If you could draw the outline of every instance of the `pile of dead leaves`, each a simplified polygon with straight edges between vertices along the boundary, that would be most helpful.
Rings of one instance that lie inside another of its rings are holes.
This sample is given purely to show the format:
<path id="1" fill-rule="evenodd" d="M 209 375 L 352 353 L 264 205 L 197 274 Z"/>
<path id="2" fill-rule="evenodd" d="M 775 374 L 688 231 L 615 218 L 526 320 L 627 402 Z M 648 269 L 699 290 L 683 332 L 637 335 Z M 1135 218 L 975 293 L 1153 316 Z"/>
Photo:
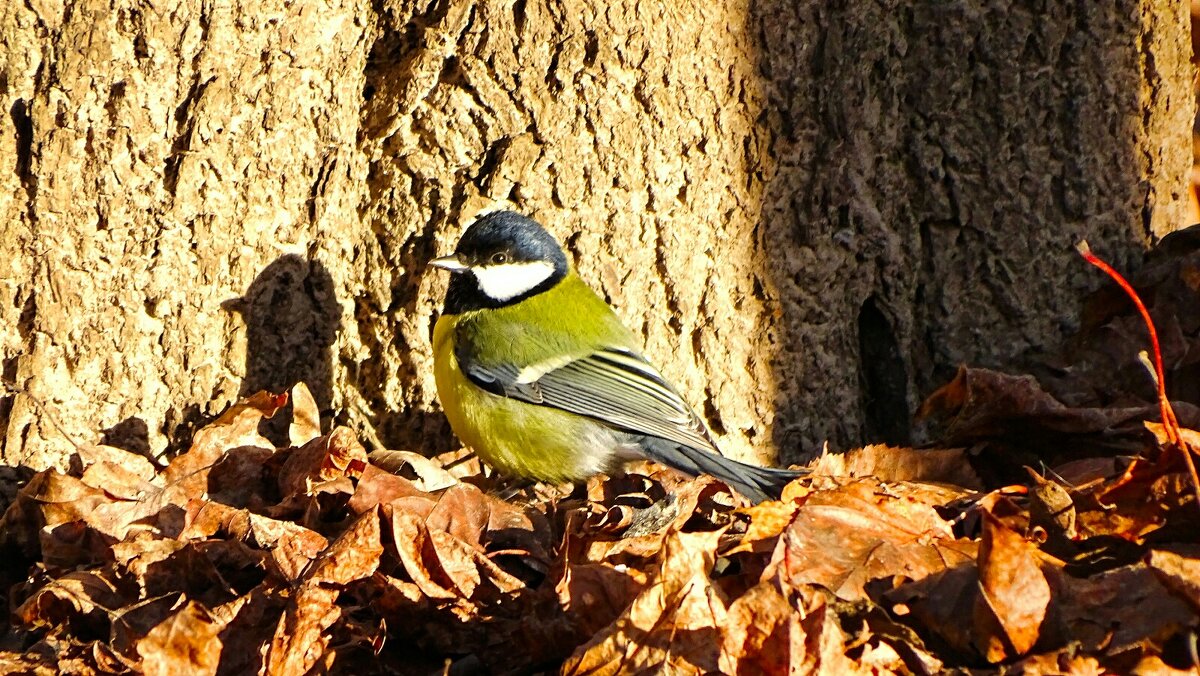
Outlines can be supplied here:
<path id="1" fill-rule="evenodd" d="M 1197 444 L 1197 408 L 1177 404 L 1179 427 L 1146 423 L 1164 418 L 1136 369 L 1120 371 L 1130 385 L 1102 402 L 1105 355 L 1128 352 L 1140 325 L 1109 296 L 1073 350 L 1084 367 L 1033 379 L 968 368 L 927 401 L 924 412 L 948 443 L 939 450 L 874 447 L 817 460 L 813 476 L 788 485 L 781 500 L 749 507 L 714 479 L 689 480 L 645 464 L 620 477 L 594 479 L 583 490 L 529 492 L 502 501 L 477 464 L 459 453 L 431 459 L 404 452 L 368 453 L 345 427 L 321 435 L 314 403 L 302 385 L 293 390 L 290 442 L 278 448 L 257 431 L 290 397 L 261 393 L 240 403 L 197 433 L 190 449 L 162 467 L 137 454 L 106 446 L 81 446 L 69 472 L 42 471 L 22 486 L 0 520 L 0 585 L 9 607 L 9 628 L 0 642 L 0 673 L 287 674 L 336 673 L 925 673 L 1000 671 L 1012 673 L 1193 673 L 1200 620 L 1200 512 L 1186 457 Z M 1167 377 L 1185 381 L 1200 361 L 1200 254 L 1193 248 L 1166 268 L 1147 266 L 1152 315 L 1169 332 Z"/>
<path id="2" fill-rule="evenodd" d="M 1036 672 L 1185 668 L 1200 601 L 1197 507 L 1183 473 L 1151 464 L 1130 477 L 1089 480 L 1084 474 L 1119 474 L 1113 460 L 1062 468 L 1074 478 L 1035 479 L 1032 489 L 984 492 L 943 484 L 818 476 L 791 484 L 781 501 L 746 507 L 713 479 L 686 480 L 652 470 L 591 482 L 586 496 L 498 500 L 420 456 L 395 452 L 369 456 L 347 428 L 319 436 L 314 427 L 294 424 L 292 445 L 277 449 L 256 430 L 287 398 L 261 394 L 244 401 L 198 433 L 191 449 L 160 470 L 138 455 L 106 446 L 83 447 L 74 471 L 39 473 L 23 487 L 2 518 L 10 623 L 0 656 L 0 671 L 35 673 L 443 673 L 532 673 L 782 673 L 789 671 L 932 673 L 993 665 Z M 971 482 L 963 452 L 872 448 L 822 461 L 823 471 L 895 474 L 907 471 Z M 297 411 L 312 408 L 303 388 L 297 389 Z"/>

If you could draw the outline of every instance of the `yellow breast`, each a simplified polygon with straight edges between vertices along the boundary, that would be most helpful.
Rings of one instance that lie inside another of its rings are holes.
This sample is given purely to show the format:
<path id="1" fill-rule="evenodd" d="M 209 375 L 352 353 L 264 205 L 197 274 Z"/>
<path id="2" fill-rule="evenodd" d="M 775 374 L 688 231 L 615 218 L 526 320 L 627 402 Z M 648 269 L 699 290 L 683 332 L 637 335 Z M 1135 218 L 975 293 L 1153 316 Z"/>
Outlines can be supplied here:
<path id="1" fill-rule="evenodd" d="M 469 314 L 441 316 L 435 326 L 433 341 L 436 385 L 440 402 L 455 434 L 487 463 L 505 474 L 551 482 L 580 480 L 597 473 L 609 470 L 615 460 L 614 451 L 617 444 L 613 431 L 593 421 L 561 410 L 535 405 L 486 392 L 468 380 L 461 370 L 454 353 L 454 334 L 458 323 Z"/>

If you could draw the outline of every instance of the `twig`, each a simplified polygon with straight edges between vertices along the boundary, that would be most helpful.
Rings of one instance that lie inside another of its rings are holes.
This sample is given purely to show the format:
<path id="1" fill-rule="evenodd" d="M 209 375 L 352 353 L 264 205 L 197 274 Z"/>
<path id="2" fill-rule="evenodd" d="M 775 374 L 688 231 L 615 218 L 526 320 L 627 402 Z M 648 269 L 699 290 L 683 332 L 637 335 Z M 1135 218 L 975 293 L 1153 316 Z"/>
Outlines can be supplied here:
<path id="1" fill-rule="evenodd" d="M 1181 452 L 1191 477 L 1193 489 L 1197 502 L 1197 507 L 1200 508 L 1200 481 L 1190 447 L 1182 436 L 1175 413 L 1166 393 L 1165 376 L 1160 346 L 1155 325 L 1148 311 L 1137 293 L 1125 278 L 1107 263 L 1092 253 L 1086 241 L 1082 239 L 1077 245 L 1077 250 L 1086 261 L 1102 271 L 1115 281 L 1130 298 L 1140 314 L 1147 328 L 1154 357 L 1153 364 L 1161 418 L 1168 444 L 1173 446 Z"/>

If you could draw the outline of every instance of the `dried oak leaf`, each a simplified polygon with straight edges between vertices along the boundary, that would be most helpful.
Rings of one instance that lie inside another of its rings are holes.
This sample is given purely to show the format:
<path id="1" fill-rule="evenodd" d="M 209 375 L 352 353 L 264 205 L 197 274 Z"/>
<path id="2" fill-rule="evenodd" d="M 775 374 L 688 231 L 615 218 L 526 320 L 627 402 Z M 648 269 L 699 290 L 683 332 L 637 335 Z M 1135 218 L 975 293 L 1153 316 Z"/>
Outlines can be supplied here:
<path id="1" fill-rule="evenodd" d="M 383 506 L 384 519 L 390 524 L 392 545 L 404 571 L 422 593 L 432 599 L 449 600 L 473 600 L 482 592 L 506 595 L 524 587 L 522 582 L 501 569 L 476 548 L 445 531 L 430 527 L 419 515 L 408 512 L 393 503 Z"/>
<path id="2" fill-rule="evenodd" d="M 258 433 L 259 422 L 265 417 L 270 419 L 288 400 L 287 394 L 274 395 L 263 391 L 237 402 L 215 420 L 196 432 L 192 445 L 188 451 L 172 460 L 162 474 L 172 503 L 182 505 L 191 499 L 204 497 L 208 489 L 208 475 L 212 468 L 229 450 L 247 446 L 274 450 L 274 445 Z"/>
<path id="3" fill-rule="evenodd" d="M 811 586 L 788 591 L 799 607 L 795 607 L 778 588 L 775 581 L 763 581 L 733 602 L 728 609 L 720 662 L 722 673 L 771 675 L 789 673 L 876 674 L 908 671 L 902 658 L 887 642 L 877 640 L 865 626 L 855 637 L 847 634 L 827 592 Z M 847 653 L 853 649 L 859 654 L 853 657 Z"/>
<path id="4" fill-rule="evenodd" d="M 978 595 L 978 570 L 973 562 L 963 562 L 958 566 L 887 591 L 879 599 L 880 604 L 901 620 L 912 626 L 927 639 L 931 633 L 948 646 L 959 659 L 974 659 L 975 655 L 973 617 Z"/>
<path id="5" fill-rule="evenodd" d="M 934 508 L 962 496 L 964 492 L 938 486 L 904 483 L 886 484 L 869 478 L 837 481 L 826 478 L 829 488 L 814 491 L 797 510 L 793 519 L 778 541 L 771 564 L 792 587 L 813 584 L 823 586 L 845 600 L 867 599 L 866 585 L 874 579 L 916 580 L 974 560 L 977 543 L 955 539 L 950 525 Z"/>
<path id="6" fill-rule="evenodd" d="M 1149 534 L 1163 527 L 1174 514 L 1189 520 L 1195 508 L 1194 490 L 1189 475 L 1183 472 L 1163 473 L 1150 463 L 1138 463 L 1128 479 L 1118 478 L 1094 486 L 1073 496 L 1076 507 L 1076 523 L 1081 536 L 1113 535 L 1131 542 L 1140 542 Z"/>
<path id="7" fill-rule="evenodd" d="M 171 676 L 177 674 L 216 674 L 223 645 L 218 635 L 222 627 L 204 607 L 190 599 L 179 608 L 151 630 L 145 637 L 136 643 L 137 653 L 142 657 L 141 670 L 148 676 Z"/>
<path id="8" fill-rule="evenodd" d="M 964 448 L 932 449 L 923 449 L 899 447 L 877 444 L 841 453 L 824 453 L 810 465 L 811 474 L 844 477 L 870 476 L 883 481 L 915 481 L 938 482 L 976 490 L 984 489 L 981 480 L 971 467 Z"/>
<path id="9" fill-rule="evenodd" d="M 340 479 L 360 477 L 368 464 L 366 451 L 358 441 L 353 431 L 345 427 L 337 427 L 329 435 L 315 438 L 289 455 L 279 472 L 278 481 L 281 494 L 285 496 L 311 494 L 315 486 Z"/>
<path id="10" fill-rule="evenodd" d="M 749 523 L 746 532 L 736 546 L 726 553 L 733 554 L 752 551 L 760 553 L 766 553 L 774 550 L 778 538 L 788 527 L 802 504 L 801 500 L 778 501 L 768 500 L 745 508 L 741 511 L 749 517 Z"/>
<path id="11" fill-rule="evenodd" d="M 481 540 L 487 530 L 493 508 L 503 509 L 504 502 L 486 495 L 477 487 L 466 484 L 457 483 L 436 496 L 437 501 L 433 508 L 425 517 L 426 524 L 432 529 L 446 532 L 461 541 L 482 550 Z"/>
<path id="12" fill-rule="evenodd" d="M 306 384 L 298 381 L 291 390 L 292 412 L 292 420 L 289 427 L 289 442 L 292 447 L 300 447 L 321 435 L 319 409 L 317 404 Z"/>
<path id="13" fill-rule="evenodd" d="M 1160 581 L 1156 573 L 1142 562 L 1082 578 L 1068 576 L 1053 567 L 1043 570 L 1055 591 L 1051 614 L 1055 620 L 1056 627 L 1048 647 L 1064 644 L 1068 641 L 1078 642 L 1084 652 L 1114 654 L 1138 646 L 1148 640 L 1159 643 L 1186 627 L 1195 626 L 1198 614 L 1192 607 L 1174 595 Z"/>
<path id="14" fill-rule="evenodd" d="M 283 580 L 290 583 L 296 581 L 307 567 L 329 544 L 325 537 L 307 528 L 291 522 L 274 519 L 213 502 L 195 501 L 188 506 L 187 526 L 180 535 L 180 539 L 196 539 L 209 538 L 218 534 L 266 551 Z"/>
<path id="15" fill-rule="evenodd" d="M 139 586 L 139 595 L 143 598 L 163 592 L 153 589 L 152 581 L 158 571 L 180 551 L 188 545 L 184 542 L 160 537 L 148 532 L 141 532 L 123 541 L 114 543 L 112 547 L 112 556 L 117 567 L 128 578 L 132 579 Z M 179 589 L 178 580 L 172 580 L 169 586 L 173 589 Z"/>
<path id="16" fill-rule="evenodd" d="M 107 627 L 113 613 L 131 600 L 112 572 L 98 569 L 72 571 L 54 579 L 34 591 L 15 611 L 15 615 L 21 626 L 28 628 L 54 627 L 68 622 L 75 626 Z"/>
<path id="17" fill-rule="evenodd" d="M 947 445 L 964 446 L 981 441 L 1005 441 L 1014 448 L 1041 458 L 1062 458 L 1139 452 L 1145 448 L 1148 437 L 1141 421 L 1158 416 L 1158 407 L 1149 405 L 1126 408 L 1073 408 L 1065 405 L 1043 390 L 1032 376 L 1015 376 L 985 369 L 961 367 L 955 378 L 928 397 L 921 407 L 918 416 L 941 423 L 938 438 Z"/>
<path id="18" fill-rule="evenodd" d="M 72 522 L 80 522 L 99 505 L 111 500 L 102 490 L 88 485 L 76 478 L 65 475 L 55 470 L 46 470 L 33 476 L 27 484 L 23 486 L 0 520 L 0 537 L 5 545 L 19 548 L 28 558 L 41 559 L 40 537 L 44 529 Z"/>
<path id="19" fill-rule="evenodd" d="M 979 595 L 974 607 L 975 641 L 978 651 L 990 662 L 995 663 L 1028 653 L 1038 640 L 1051 598 L 1051 588 L 1041 570 L 1038 551 L 1025 538 L 1008 528 L 988 511 L 983 513 L 983 531 L 978 554 Z"/>
<path id="20" fill-rule="evenodd" d="M 332 543 L 306 573 L 278 624 L 267 654 L 265 674 L 270 675 L 306 674 L 318 661 L 327 648 L 330 638 L 327 630 L 342 614 L 336 603 L 345 586 L 353 581 L 369 577 L 378 569 L 382 549 L 379 510 L 372 510 L 361 515 Z"/>
<path id="21" fill-rule="evenodd" d="M 1154 549 L 1146 556 L 1146 563 L 1161 583 L 1175 596 L 1191 605 L 1194 610 L 1200 613 L 1200 545 L 1179 545 L 1169 549 Z"/>
<path id="22" fill-rule="evenodd" d="M 735 600 L 728 608 L 720 660 L 721 671 L 732 674 L 774 674 L 789 673 L 794 661 L 801 662 L 805 653 L 805 634 L 800 625 L 801 617 L 778 589 L 773 581 L 763 581 Z"/>
<path id="23" fill-rule="evenodd" d="M 355 513 L 363 513 L 379 505 L 399 503 L 406 512 L 417 514 L 423 518 L 431 512 L 437 503 L 436 497 L 420 489 L 410 480 L 388 472 L 372 464 L 368 464 L 359 478 L 355 490 L 348 503 L 348 507 Z"/>
<path id="24" fill-rule="evenodd" d="M 561 669 L 562 674 L 659 673 L 710 673 L 718 670 L 723 630 L 726 620 L 726 605 L 721 593 L 712 585 L 709 576 L 721 531 L 696 533 L 672 533 L 663 543 L 659 568 L 652 582 L 636 597 L 623 614 L 574 652 Z"/>
<path id="25" fill-rule="evenodd" d="M 623 566 L 615 566 L 599 563 L 564 563 L 561 575 L 554 586 L 561 606 L 574 621 L 581 636 L 589 637 L 594 635 L 622 614 L 632 601 L 646 587 L 647 575 L 641 571 Z"/>
<path id="26" fill-rule="evenodd" d="M 410 478 L 421 491 L 432 492 L 455 485 L 460 481 L 437 462 L 417 453 L 407 451 L 377 450 L 370 453 L 368 457 L 372 464 L 389 472 Z"/>
<path id="27" fill-rule="evenodd" d="M 152 462 L 142 455 L 111 446 L 94 444 L 86 444 L 79 447 L 76 452 L 81 468 L 86 468 L 96 463 L 105 462 L 119 467 L 147 481 L 154 481 L 159 471 Z"/>
<path id="28" fill-rule="evenodd" d="M 111 472 L 108 463 L 98 463 L 88 467 L 82 480 L 51 470 L 37 474 L 21 490 L 0 521 L 0 537 L 7 545 L 17 547 L 28 556 L 52 565 L 67 567 L 107 560 L 112 543 L 126 537 L 132 529 L 162 530 L 164 520 L 172 521 L 169 506 L 162 501 L 161 489 L 132 474 L 121 471 Z"/>

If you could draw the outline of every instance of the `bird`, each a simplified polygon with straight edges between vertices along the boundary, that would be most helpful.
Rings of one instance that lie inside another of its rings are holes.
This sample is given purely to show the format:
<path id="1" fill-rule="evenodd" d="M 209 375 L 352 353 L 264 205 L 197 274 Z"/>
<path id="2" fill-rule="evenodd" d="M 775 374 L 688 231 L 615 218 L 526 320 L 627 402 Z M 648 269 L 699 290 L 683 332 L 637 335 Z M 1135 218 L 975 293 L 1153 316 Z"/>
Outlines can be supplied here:
<path id="1" fill-rule="evenodd" d="M 610 474 L 630 460 L 649 459 L 695 477 L 705 473 L 722 481 L 754 503 L 780 497 L 783 486 L 806 472 L 755 466 L 722 456 L 707 427 L 664 376 L 640 353 L 637 340 L 609 304 L 580 277 L 557 240 L 538 222 L 514 211 L 495 211 L 477 218 L 462 235 L 453 253 L 433 259 L 429 264 L 451 273 L 442 312 L 435 323 L 433 337 L 434 373 L 438 399 L 455 435 L 484 461 L 505 475 L 553 483 L 582 481 L 596 474 Z"/>

